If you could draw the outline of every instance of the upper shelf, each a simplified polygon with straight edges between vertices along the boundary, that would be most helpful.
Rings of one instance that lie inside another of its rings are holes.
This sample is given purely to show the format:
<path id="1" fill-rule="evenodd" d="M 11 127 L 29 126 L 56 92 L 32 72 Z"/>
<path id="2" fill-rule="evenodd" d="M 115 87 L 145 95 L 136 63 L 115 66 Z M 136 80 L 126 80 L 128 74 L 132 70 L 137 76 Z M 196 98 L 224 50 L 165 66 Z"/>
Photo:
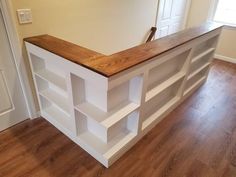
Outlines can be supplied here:
<path id="1" fill-rule="evenodd" d="M 198 27 L 188 29 L 148 43 L 141 45 L 135 47 L 112 55 L 108 56 L 103 55 L 93 51 L 54 37 L 48 35 L 44 35 L 27 38 L 23 40 L 53 53 L 66 59 L 73 62 L 83 66 L 106 77 L 110 77 L 121 72 L 141 63 L 153 58 L 188 42 L 220 28 L 224 26 L 214 23 L 207 23 Z"/>

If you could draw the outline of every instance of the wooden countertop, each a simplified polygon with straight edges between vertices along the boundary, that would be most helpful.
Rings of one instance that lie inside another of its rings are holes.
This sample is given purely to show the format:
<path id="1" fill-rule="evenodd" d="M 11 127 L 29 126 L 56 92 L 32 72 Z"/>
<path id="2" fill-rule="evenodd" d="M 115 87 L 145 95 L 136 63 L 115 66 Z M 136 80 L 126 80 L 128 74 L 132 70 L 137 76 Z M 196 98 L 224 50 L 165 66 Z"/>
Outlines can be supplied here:
<path id="1" fill-rule="evenodd" d="M 130 68 L 148 60 L 170 50 L 190 41 L 202 36 L 224 26 L 214 23 L 208 23 L 201 26 L 193 28 L 188 29 L 151 42 L 128 49 L 124 51 L 107 56 L 66 41 L 47 35 L 36 36 L 34 37 L 26 38 L 23 40 L 53 53 L 66 59 L 83 66 L 96 72 L 106 77 L 110 77 L 114 75 Z"/>

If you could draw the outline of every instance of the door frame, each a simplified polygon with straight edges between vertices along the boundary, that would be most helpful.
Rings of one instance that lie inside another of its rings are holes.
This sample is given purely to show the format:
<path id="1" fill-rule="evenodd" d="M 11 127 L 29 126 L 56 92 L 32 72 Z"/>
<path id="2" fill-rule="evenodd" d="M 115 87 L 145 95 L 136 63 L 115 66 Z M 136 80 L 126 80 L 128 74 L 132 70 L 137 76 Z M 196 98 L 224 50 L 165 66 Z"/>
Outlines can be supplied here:
<path id="1" fill-rule="evenodd" d="M 186 28 L 187 26 L 187 22 L 190 10 L 191 4 L 192 4 L 192 0 L 188 0 L 187 6 L 186 4 L 187 9 L 184 16 L 184 22 L 182 28 Z M 159 13 L 160 9 L 160 1 L 162 0 L 158 0 L 157 6 L 157 10 L 155 22 L 155 28 L 156 26 L 158 30 Z M 156 40 L 156 36 L 155 34 L 155 38 Z"/>
<path id="2" fill-rule="evenodd" d="M 4 24 L 5 24 L 7 35 L 10 45 L 11 51 L 13 55 L 13 58 L 15 66 L 19 79 L 20 83 L 23 93 L 25 103 L 26 103 L 28 115 L 27 116 L 32 119 L 35 118 L 39 117 L 40 113 L 36 111 L 36 107 L 32 91 L 30 84 L 29 78 L 26 71 L 26 67 L 23 56 L 21 48 L 21 45 L 16 28 L 11 11 L 12 3 L 7 0 L 0 0 L 0 8 L 2 12 Z"/>

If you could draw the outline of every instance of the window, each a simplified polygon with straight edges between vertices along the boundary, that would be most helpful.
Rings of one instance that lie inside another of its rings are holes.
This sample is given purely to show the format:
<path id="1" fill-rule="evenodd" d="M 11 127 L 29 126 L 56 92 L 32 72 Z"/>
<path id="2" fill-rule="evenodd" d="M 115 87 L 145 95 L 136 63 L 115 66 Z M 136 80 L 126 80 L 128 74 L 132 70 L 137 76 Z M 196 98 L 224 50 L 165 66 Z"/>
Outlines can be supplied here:
<path id="1" fill-rule="evenodd" d="M 236 26 L 236 0 L 218 0 L 217 3 L 218 1 L 216 8 L 215 15 L 214 13 L 213 21 L 227 24 L 231 25 Z"/>

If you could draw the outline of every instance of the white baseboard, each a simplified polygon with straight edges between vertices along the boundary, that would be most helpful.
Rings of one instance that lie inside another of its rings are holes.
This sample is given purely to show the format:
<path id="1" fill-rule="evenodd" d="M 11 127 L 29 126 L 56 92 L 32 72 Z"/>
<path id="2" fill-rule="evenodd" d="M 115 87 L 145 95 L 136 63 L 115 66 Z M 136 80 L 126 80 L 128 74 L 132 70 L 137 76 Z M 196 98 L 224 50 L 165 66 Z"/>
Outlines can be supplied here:
<path id="1" fill-rule="evenodd" d="M 37 118 L 41 117 L 41 112 L 39 111 L 38 110 L 35 114 L 31 115 L 30 119 L 32 120 Z"/>
<path id="2" fill-rule="evenodd" d="M 236 58 L 232 58 L 220 55 L 216 54 L 215 53 L 215 58 L 221 60 L 232 63 L 236 64 Z"/>

